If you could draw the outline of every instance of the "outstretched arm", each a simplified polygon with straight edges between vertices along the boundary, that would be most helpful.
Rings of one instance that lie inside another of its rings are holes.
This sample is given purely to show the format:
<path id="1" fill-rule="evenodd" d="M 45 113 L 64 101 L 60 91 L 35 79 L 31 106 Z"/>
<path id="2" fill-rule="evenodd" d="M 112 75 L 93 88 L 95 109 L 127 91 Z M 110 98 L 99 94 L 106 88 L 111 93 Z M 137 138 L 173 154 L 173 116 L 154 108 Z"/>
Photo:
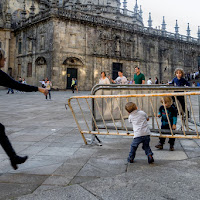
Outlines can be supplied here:
<path id="1" fill-rule="evenodd" d="M 110 76 L 108 77 L 112 83 L 116 83 Z"/>
<path id="2" fill-rule="evenodd" d="M 0 85 L 6 87 L 14 89 L 21 91 L 30 92 L 35 91 L 39 91 L 45 94 L 46 96 L 49 93 L 47 91 L 47 94 L 46 93 L 45 89 L 36 87 L 34 86 L 32 86 L 20 83 L 17 81 L 16 81 L 7 74 L 1 70 L 0 71 Z"/>

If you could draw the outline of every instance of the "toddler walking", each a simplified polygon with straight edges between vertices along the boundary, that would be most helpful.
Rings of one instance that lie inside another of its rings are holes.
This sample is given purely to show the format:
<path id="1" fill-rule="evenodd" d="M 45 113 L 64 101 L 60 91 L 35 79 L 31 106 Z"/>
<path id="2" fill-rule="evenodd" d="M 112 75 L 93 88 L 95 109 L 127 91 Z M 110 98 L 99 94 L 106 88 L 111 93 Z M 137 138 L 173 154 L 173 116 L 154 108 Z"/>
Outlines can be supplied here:
<path id="1" fill-rule="evenodd" d="M 171 97 L 164 97 L 164 103 L 162 99 L 161 102 L 161 103 L 165 104 L 169 119 L 172 129 L 174 130 L 176 129 L 177 117 L 177 110 L 173 104 L 173 101 Z M 158 117 L 161 117 L 161 129 L 170 129 L 166 113 L 164 106 L 162 105 L 159 109 Z M 155 147 L 159 149 L 163 149 L 163 146 L 165 142 L 166 138 L 159 138 L 160 140 L 158 144 Z M 168 144 L 169 143 L 170 145 L 170 151 L 174 151 L 174 148 L 175 138 L 169 138 Z"/>
<path id="2" fill-rule="evenodd" d="M 130 151 L 129 156 L 127 159 L 127 160 L 129 163 L 133 163 L 136 153 L 136 151 L 140 143 L 144 144 L 143 145 L 142 147 L 146 154 L 148 158 L 148 162 L 149 164 L 154 162 L 153 155 L 153 153 L 149 145 L 150 141 L 150 130 L 147 122 L 149 119 L 147 115 L 144 111 L 138 110 L 138 109 L 135 103 L 131 102 L 130 102 L 125 105 L 125 108 L 129 114 L 128 122 L 132 123 L 134 132 L 134 137 L 133 142 L 132 142 Z"/>

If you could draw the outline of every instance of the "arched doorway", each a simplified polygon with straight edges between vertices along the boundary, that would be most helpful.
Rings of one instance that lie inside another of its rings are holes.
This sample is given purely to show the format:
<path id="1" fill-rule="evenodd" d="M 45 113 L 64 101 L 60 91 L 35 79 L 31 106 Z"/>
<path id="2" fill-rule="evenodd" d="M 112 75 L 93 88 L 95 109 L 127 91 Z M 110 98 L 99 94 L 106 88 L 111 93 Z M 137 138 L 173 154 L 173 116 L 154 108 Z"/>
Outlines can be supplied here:
<path id="1" fill-rule="evenodd" d="M 38 57 L 35 62 L 36 70 L 36 77 L 37 83 L 35 84 L 39 85 L 39 81 L 41 81 L 46 78 L 47 74 L 47 68 L 46 59 L 43 57 Z"/>
<path id="2" fill-rule="evenodd" d="M 71 89 L 71 86 L 72 78 L 76 78 L 78 83 L 80 81 L 80 77 L 78 76 L 80 68 L 83 66 L 83 62 L 79 59 L 75 57 L 68 57 L 63 63 L 64 66 L 66 71 L 66 89 Z"/>

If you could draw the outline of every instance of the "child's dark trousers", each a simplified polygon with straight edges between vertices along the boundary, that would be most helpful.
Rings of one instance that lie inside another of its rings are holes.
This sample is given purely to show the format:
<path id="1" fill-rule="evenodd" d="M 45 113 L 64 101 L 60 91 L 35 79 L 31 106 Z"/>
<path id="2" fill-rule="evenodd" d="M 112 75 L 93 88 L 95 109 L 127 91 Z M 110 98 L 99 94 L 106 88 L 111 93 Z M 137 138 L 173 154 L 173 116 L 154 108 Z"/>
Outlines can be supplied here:
<path id="1" fill-rule="evenodd" d="M 143 136 L 139 137 L 133 139 L 131 146 L 130 152 L 129 154 L 129 158 L 127 159 L 132 160 L 134 160 L 136 153 L 136 151 L 139 145 L 140 144 L 142 143 L 143 144 L 142 148 L 145 152 L 145 153 L 147 156 L 152 155 L 153 155 L 153 151 L 152 153 L 151 149 L 149 145 L 150 141 L 150 137 L 148 134 L 147 136 Z"/>
<path id="2" fill-rule="evenodd" d="M 169 138 L 169 139 L 168 143 L 172 146 L 174 146 L 175 140 L 175 138 Z M 160 143 L 163 145 L 165 142 L 166 138 L 158 138 L 160 139 Z M 161 126 L 161 129 L 170 129 L 169 125 L 165 125 L 167 126 Z"/>

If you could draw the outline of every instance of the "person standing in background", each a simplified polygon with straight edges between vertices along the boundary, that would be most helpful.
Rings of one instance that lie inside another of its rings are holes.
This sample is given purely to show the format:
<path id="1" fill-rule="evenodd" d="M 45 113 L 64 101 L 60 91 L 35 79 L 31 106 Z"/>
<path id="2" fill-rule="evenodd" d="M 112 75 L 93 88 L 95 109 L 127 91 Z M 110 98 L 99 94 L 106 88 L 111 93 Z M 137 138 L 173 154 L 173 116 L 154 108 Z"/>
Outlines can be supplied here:
<path id="1" fill-rule="evenodd" d="M 109 77 L 109 78 L 112 83 L 119 84 L 128 84 L 127 78 L 124 76 L 123 77 L 123 73 L 120 69 L 118 72 L 118 77 L 114 80 Z"/>
<path id="2" fill-rule="evenodd" d="M 43 81 L 38 81 L 42 84 L 42 88 L 46 88 L 46 86 L 45 79 L 41 80 Z"/>
<path id="3" fill-rule="evenodd" d="M 22 81 L 23 84 L 27 84 L 26 80 L 24 78 Z"/>
<path id="4" fill-rule="evenodd" d="M 155 84 L 159 84 L 159 81 L 157 77 L 155 77 Z"/>
<path id="5" fill-rule="evenodd" d="M 75 81 L 73 77 L 72 80 L 71 85 L 72 93 L 74 93 L 75 87 Z"/>
<path id="6" fill-rule="evenodd" d="M 147 82 L 148 85 L 152 85 L 152 82 L 150 77 L 149 80 Z"/>
<path id="7" fill-rule="evenodd" d="M 50 82 L 48 78 L 46 78 L 46 82 L 45 83 L 47 91 L 48 89 L 49 99 L 50 101 L 51 99 L 51 89 L 52 85 L 51 80 Z M 48 94 L 47 96 L 46 94 L 46 101 L 48 98 L 48 96 L 47 98 Z"/>
<path id="8" fill-rule="evenodd" d="M 78 83 L 76 78 L 74 79 L 75 81 L 75 88 L 78 94 Z"/>
<path id="9" fill-rule="evenodd" d="M 99 80 L 99 84 L 110 84 L 110 82 L 108 78 L 107 79 L 106 74 L 103 70 L 101 73 L 101 78 Z"/>
<path id="10" fill-rule="evenodd" d="M 133 84 L 145 84 L 145 78 L 144 74 L 143 74 L 140 72 L 140 68 L 136 66 L 135 68 L 135 72 L 134 77 Z"/>

